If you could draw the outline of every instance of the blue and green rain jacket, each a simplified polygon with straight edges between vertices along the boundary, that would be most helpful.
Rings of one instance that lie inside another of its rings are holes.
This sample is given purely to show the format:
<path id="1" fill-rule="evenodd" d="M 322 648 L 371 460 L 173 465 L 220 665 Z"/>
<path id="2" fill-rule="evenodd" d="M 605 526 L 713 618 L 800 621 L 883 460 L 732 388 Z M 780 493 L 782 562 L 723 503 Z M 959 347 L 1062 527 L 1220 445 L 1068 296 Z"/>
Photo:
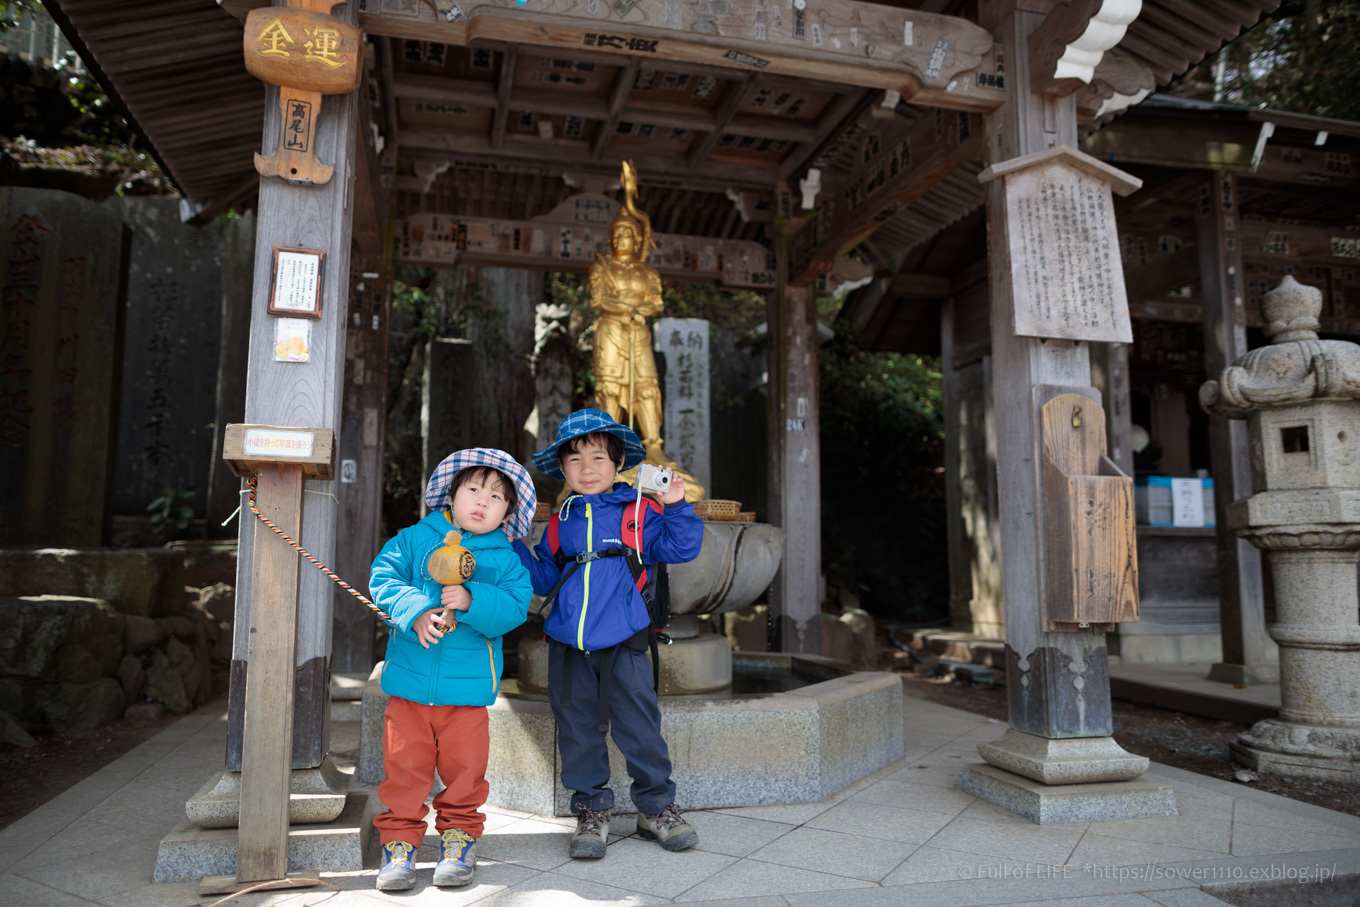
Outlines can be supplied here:
<path id="1" fill-rule="evenodd" d="M 651 625 L 646 608 L 624 557 L 610 557 L 589 561 L 578 568 L 561 589 L 545 621 L 544 632 L 549 638 L 584 651 L 600 650 L 618 644 Z M 559 511 L 559 542 L 562 553 L 570 559 L 581 553 L 623 547 L 621 530 L 625 513 L 631 518 L 637 491 L 622 483 L 616 483 L 610 491 L 589 496 L 574 495 L 566 499 Z M 644 564 L 689 562 L 699 555 L 704 527 L 689 503 L 683 500 L 647 514 L 643 522 L 642 554 Z M 559 569 L 545 533 L 532 554 L 522 540 L 512 543 L 524 566 L 530 571 L 535 593 L 548 595 L 572 562 Z"/>
<path id="2" fill-rule="evenodd" d="M 445 512 L 436 512 L 404 530 L 387 542 L 372 564 L 369 585 L 373 600 L 394 619 L 381 680 L 382 689 L 390 695 L 429 705 L 489 705 L 496 700 L 503 665 L 501 636 L 524 622 L 532 593 L 529 575 L 501 529 L 478 535 L 463 533 L 461 544 L 473 554 L 477 565 L 466 585 L 471 595 L 471 607 L 459 613 L 456 628 L 426 650 L 411 629 L 414 620 L 427 610 L 440 607 L 441 586 L 428 573 L 429 555 L 442 546 L 446 533 L 455 528 Z"/>

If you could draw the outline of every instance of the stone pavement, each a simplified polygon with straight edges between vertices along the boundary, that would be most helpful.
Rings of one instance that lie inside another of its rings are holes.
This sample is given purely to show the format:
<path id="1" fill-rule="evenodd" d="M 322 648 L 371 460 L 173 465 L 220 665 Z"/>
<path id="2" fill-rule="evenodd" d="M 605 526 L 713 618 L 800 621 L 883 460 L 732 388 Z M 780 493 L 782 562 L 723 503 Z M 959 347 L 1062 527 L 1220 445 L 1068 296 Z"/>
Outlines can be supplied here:
<path id="1" fill-rule="evenodd" d="M 571 862 L 565 854 L 572 821 L 491 808 L 475 884 L 467 889 L 435 889 L 429 881 L 438 839 L 431 833 L 419 857 L 422 874 L 414 891 L 387 896 L 372 889 L 377 844 L 370 848 L 367 871 L 324 875 L 333 888 L 245 895 L 230 904 L 348 907 L 394 904 L 502 907 L 686 903 L 747 907 L 1052 904 L 1098 907 L 1194 907 L 1224 903 L 1211 895 L 1217 886 L 1285 878 L 1303 882 L 1293 893 L 1271 896 L 1271 904 L 1308 903 L 1308 884 L 1321 876 L 1360 881 L 1360 819 L 1157 764 L 1146 776 L 1174 786 L 1179 817 L 1039 827 L 957 790 L 952 785 L 961 765 L 978 760 L 975 745 L 1001 736 L 1004 724 L 906 696 L 906 757 L 818 803 L 687 812 L 701 837 L 698 849 L 673 855 L 635 837 L 632 816 L 616 818 L 607 858 L 597 862 Z M 192 714 L 0 832 L 0 902 L 9 907 L 187 907 L 216 900 L 197 896 L 196 883 L 150 884 L 159 840 L 183 815 L 184 800 L 221 766 L 225 734 L 224 705 L 219 702 Z M 332 728 L 337 761 L 353 761 L 358 746 L 358 724 L 338 722 Z"/>

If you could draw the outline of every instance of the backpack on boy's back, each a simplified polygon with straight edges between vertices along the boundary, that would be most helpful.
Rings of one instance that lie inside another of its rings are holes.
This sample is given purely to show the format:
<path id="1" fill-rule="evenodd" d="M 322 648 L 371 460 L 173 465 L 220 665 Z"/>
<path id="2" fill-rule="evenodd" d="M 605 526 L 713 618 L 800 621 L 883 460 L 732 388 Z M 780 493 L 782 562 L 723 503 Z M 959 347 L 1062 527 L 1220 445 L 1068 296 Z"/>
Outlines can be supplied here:
<path id="1" fill-rule="evenodd" d="M 656 563 L 649 568 L 642 560 L 642 537 L 648 512 L 662 510 L 662 505 L 650 497 L 643 497 L 641 506 L 624 506 L 620 536 L 623 546 L 582 553 L 574 557 L 562 552 L 559 536 L 560 528 L 559 515 L 555 512 L 550 515 L 546 532 L 548 545 L 562 574 L 554 588 L 544 597 L 539 614 L 550 605 L 566 582 L 582 565 L 592 560 L 609 557 L 624 557 L 637 588 L 646 606 L 650 626 L 620 643 L 635 651 L 651 650 L 654 682 L 654 688 L 659 689 L 659 668 L 658 643 L 669 644 L 672 640 L 663 632 L 670 619 L 670 599 L 668 571 L 666 563 Z"/>

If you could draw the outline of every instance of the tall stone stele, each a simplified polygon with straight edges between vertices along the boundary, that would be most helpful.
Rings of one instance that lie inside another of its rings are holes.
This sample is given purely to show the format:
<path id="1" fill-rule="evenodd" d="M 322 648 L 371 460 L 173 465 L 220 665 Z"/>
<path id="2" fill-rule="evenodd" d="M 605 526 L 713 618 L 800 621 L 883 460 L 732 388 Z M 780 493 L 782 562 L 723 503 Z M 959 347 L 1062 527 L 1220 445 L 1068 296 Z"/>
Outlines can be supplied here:
<path id="1" fill-rule="evenodd" d="M 1344 341 L 1317 339 L 1322 293 L 1287 277 L 1261 301 L 1271 345 L 1252 351 L 1200 388 L 1200 404 L 1213 416 L 1247 420 L 1254 495 L 1228 506 L 1227 527 L 1266 553 L 1274 576 L 1277 622 L 1267 630 L 1279 645 L 1282 704 L 1278 718 L 1259 721 L 1231 747 L 1238 760 L 1261 772 L 1344 780 L 1360 780 L 1360 622 L 1357 617 L 1357 557 L 1360 547 L 1360 346 Z"/>

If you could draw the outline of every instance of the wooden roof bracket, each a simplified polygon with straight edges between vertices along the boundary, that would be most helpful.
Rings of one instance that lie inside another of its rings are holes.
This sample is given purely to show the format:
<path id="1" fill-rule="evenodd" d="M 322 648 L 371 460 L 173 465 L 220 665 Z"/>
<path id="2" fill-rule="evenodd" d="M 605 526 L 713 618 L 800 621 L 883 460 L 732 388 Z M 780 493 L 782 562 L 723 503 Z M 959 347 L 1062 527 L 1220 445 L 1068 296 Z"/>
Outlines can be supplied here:
<path id="1" fill-rule="evenodd" d="M 1138 16 L 1142 6 L 1141 0 L 1072 0 L 1052 10 L 1029 39 L 1031 62 L 1031 90 L 1037 94 L 1066 97 L 1091 82 L 1105 52 L 1116 46 L 1124 37 L 1128 26 Z"/>

